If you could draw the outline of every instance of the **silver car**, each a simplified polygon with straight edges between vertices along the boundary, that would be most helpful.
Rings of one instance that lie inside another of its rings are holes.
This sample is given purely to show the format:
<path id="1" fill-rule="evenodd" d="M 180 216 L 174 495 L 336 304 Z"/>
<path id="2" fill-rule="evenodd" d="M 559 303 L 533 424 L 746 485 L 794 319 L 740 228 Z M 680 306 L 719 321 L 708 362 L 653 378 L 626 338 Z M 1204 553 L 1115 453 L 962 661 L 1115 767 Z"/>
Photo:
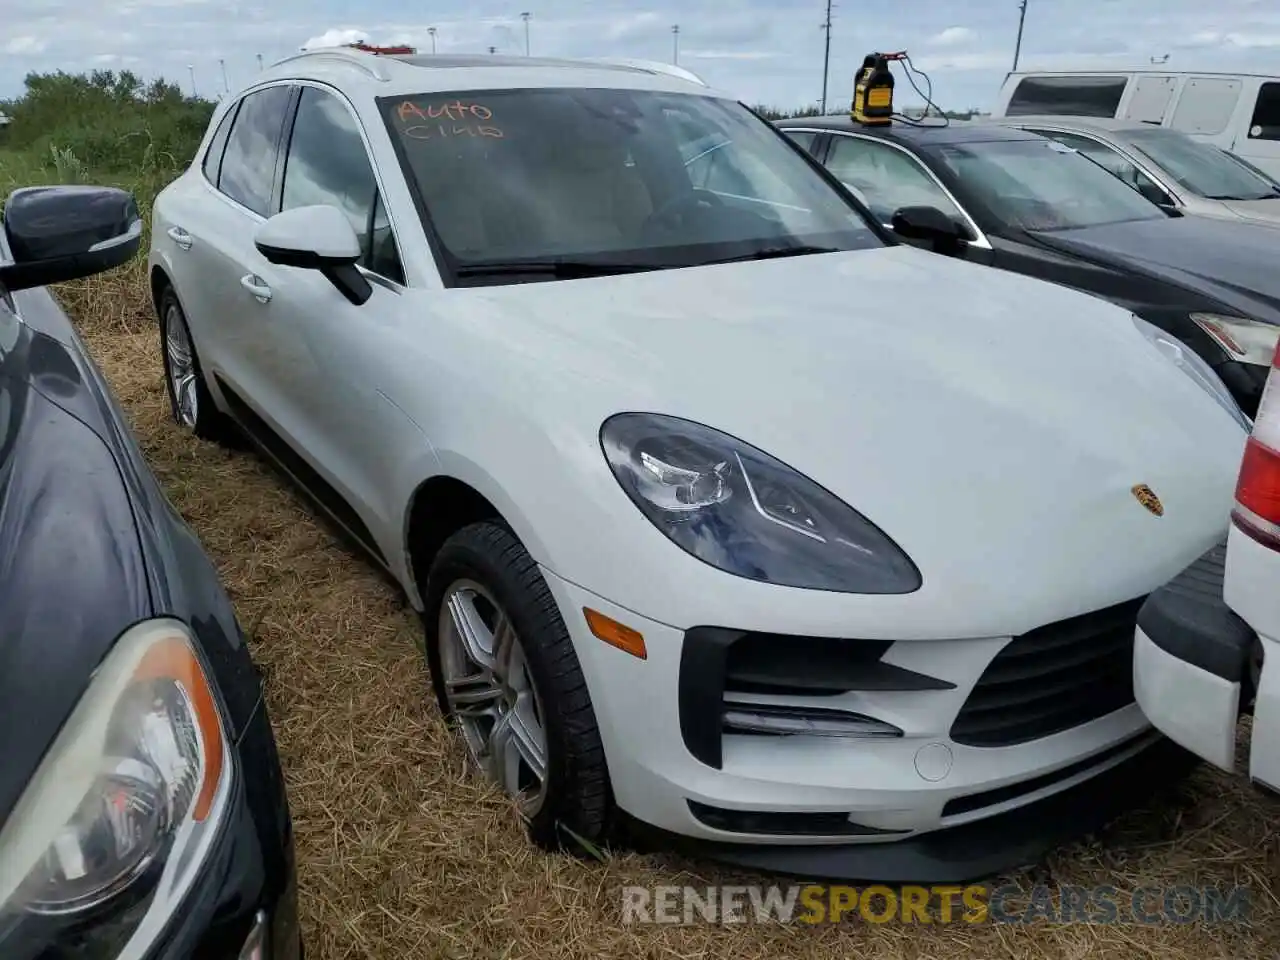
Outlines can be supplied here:
<path id="1" fill-rule="evenodd" d="M 1004 125 L 1018 127 L 1051 138 L 1078 150 L 1157 204 L 1194 215 L 1265 222 L 1280 226 L 1280 183 L 1232 153 L 1165 127 L 1112 119 L 1054 116 L 1021 116 L 990 121 Z"/>

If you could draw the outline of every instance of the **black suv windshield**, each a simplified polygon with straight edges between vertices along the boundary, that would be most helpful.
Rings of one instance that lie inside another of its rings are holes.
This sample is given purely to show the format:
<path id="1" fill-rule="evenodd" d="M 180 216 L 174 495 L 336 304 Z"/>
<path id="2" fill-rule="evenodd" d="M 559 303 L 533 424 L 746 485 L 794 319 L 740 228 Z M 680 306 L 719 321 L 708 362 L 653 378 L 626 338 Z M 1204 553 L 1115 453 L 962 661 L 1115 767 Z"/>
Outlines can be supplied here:
<path id="1" fill-rule="evenodd" d="M 1142 195 L 1096 163 L 1068 147 L 1046 138 L 957 143 L 933 148 L 934 167 L 963 194 L 985 207 L 1003 226 L 1030 231 L 1082 228 L 1127 221 L 1164 219 L 1167 215 Z"/>
<path id="2" fill-rule="evenodd" d="M 457 283 L 497 283 L 562 278 L 879 246 L 883 243 L 854 207 L 775 131 L 739 104 L 711 97 L 635 90 L 556 88 L 484 91 L 385 98 L 379 101 L 406 173 L 420 198 L 422 215 L 434 233 Z"/>

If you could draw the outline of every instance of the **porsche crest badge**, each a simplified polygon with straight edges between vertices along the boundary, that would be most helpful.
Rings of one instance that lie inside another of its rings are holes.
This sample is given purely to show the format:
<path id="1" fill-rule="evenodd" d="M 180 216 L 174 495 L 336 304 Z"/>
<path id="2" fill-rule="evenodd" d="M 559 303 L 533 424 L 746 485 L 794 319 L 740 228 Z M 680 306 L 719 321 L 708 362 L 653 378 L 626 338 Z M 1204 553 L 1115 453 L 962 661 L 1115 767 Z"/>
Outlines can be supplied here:
<path id="1" fill-rule="evenodd" d="M 1160 517 L 1164 515 L 1164 508 L 1162 502 L 1152 489 L 1147 484 L 1138 484 L 1131 488 L 1132 494 L 1142 506 L 1155 516 Z"/>

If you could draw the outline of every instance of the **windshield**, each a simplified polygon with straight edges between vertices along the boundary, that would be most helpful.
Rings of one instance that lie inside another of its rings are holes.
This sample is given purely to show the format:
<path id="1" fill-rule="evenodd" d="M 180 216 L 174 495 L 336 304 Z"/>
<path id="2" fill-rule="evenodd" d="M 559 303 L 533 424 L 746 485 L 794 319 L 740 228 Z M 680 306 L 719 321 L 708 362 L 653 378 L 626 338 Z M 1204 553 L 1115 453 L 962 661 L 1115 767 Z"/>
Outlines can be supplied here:
<path id="1" fill-rule="evenodd" d="M 1127 221 L 1163 219 L 1165 212 L 1076 150 L 1049 139 L 957 143 L 933 147 L 934 165 L 953 178 L 957 190 L 983 205 L 1003 226 L 1036 231 L 1080 228 Z"/>
<path id="2" fill-rule="evenodd" d="M 406 173 L 420 198 L 421 211 L 457 282 L 518 282 L 524 273 L 556 277 L 687 266 L 727 260 L 873 247 L 883 244 L 855 208 L 778 133 L 739 104 L 705 96 L 616 89 L 524 89 L 383 98 L 380 103 Z"/>
<path id="3" fill-rule="evenodd" d="M 1197 195 L 1216 200 L 1256 200 L 1280 196 L 1280 187 L 1236 161 L 1223 150 L 1171 131 L 1153 130 L 1133 132 L 1128 137 L 1136 148 L 1169 174 L 1180 186 Z"/>

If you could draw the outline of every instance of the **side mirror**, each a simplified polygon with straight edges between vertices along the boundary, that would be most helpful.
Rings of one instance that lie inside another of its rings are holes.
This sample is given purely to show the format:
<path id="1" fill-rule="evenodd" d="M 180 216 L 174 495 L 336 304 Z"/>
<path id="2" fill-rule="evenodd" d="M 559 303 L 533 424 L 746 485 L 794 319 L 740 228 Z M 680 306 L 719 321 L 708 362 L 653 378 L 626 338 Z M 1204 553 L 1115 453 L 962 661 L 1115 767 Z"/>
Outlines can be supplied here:
<path id="1" fill-rule="evenodd" d="M 359 240 L 347 217 L 335 207 L 328 205 L 313 205 L 284 211 L 270 218 L 259 227 L 255 235 L 255 246 L 265 259 L 274 264 L 320 271 L 353 305 L 363 305 L 372 295 L 372 286 L 356 266 L 361 256 Z"/>
<path id="2" fill-rule="evenodd" d="M 1156 205 L 1167 209 L 1175 206 L 1171 197 L 1161 188 L 1155 184 L 1144 180 L 1137 185 L 1138 192 L 1145 198 Z"/>
<path id="3" fill-rule="evenodd" d="M 12 292 L 87 277 L 120 266 L 134 257 L 140 248 L 143 224 L 134 196 L 116 187 L 67 186 L 21 188 L 12 192 L 4 205 L 3 228 L 13 262 L 0 265 L 0 285 Z"/>
<path id="4" fill-rule="evenodd" d="M 929 242 L 937 252 L 950 253 L 958 252 L 961 246 L 971 238 L 966 227 L 938 208 L 931 206 L 909 206 L 900 208 L 892 214 L 891 225 L 894 232 L 905 239 Z"/>

